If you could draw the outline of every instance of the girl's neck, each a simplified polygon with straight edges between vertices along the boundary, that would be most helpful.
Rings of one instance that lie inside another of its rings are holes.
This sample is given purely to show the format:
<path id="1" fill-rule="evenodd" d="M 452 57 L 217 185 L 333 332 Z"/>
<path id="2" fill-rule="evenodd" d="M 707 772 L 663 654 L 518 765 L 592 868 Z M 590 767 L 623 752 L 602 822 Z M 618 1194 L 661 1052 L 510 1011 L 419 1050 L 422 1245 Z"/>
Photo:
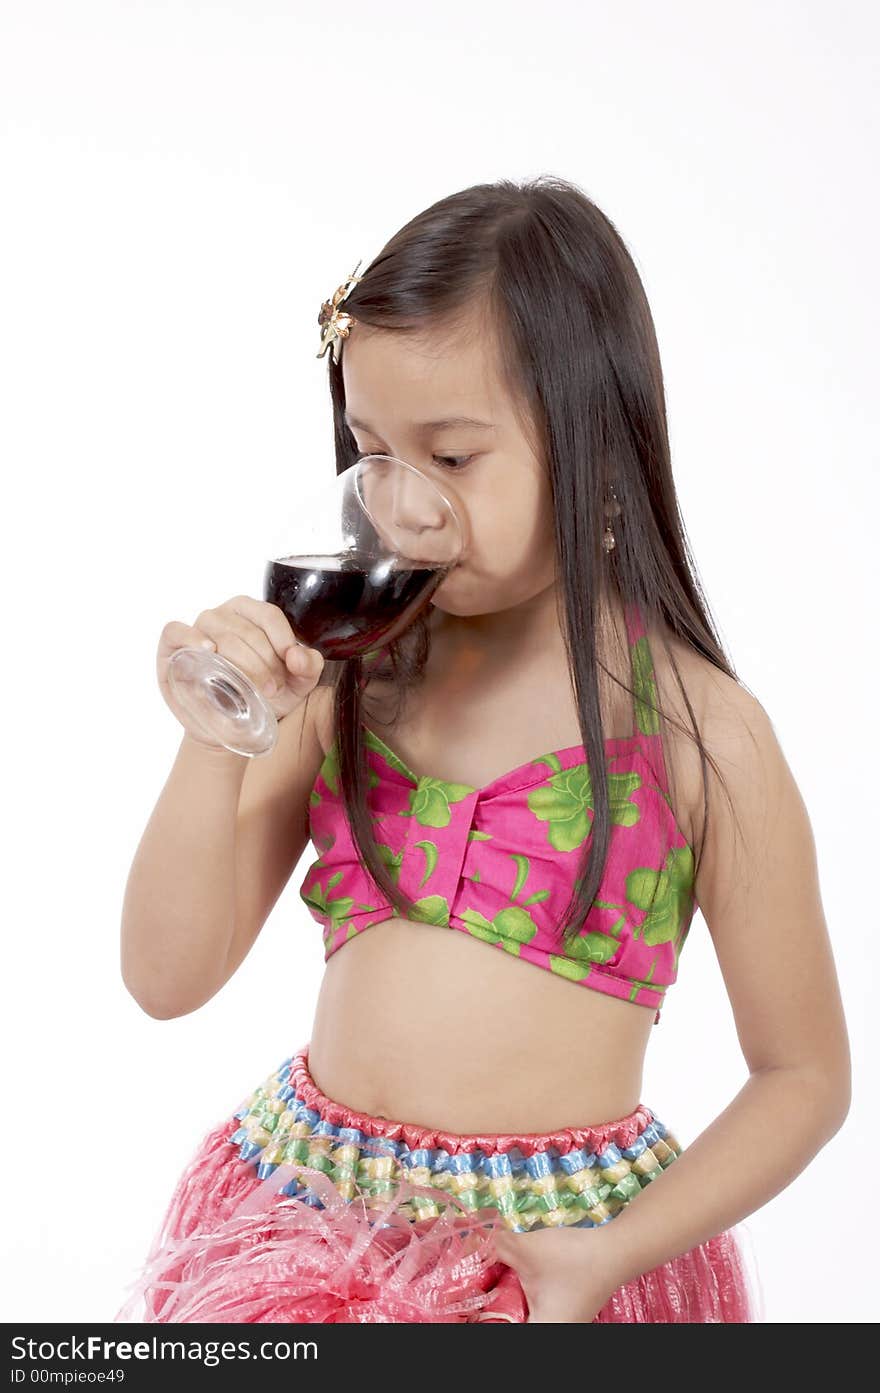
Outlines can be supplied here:
<path id="1" fill-rule="evenodd" d="M 478 645 L 484 652 L 496 652 L 508 657 L 519 648 L 533 653 L 540 648 L 555 650 L 564 648 L 557 608 L 557 593 L 555 582 L 524 603 L 491 613 L 465 616 L 453 615 L 434 606 L 428 620 L 431 631 L 454 642 L 458 639 Z M 623 604 L 616 592 L 605 598 L 600 608 L 597 627 L 597 648 L 600 659 L 607 662 L 610 655 L 627 644 Z"/>

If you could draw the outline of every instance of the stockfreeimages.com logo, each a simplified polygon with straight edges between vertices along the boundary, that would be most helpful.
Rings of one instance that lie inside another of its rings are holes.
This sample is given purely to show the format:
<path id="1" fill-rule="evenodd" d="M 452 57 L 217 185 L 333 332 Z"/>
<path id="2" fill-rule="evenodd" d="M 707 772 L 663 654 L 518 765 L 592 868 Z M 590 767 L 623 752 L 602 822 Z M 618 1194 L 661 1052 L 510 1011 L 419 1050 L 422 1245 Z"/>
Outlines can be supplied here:
<path id="1" fill-rule="evenodd" d="M 106 1365 L 158 1361 L 195 1361 L 210 1368 L 226 1361 L 262 1359 L 280 1361 L 317 1358 L 318 1350 L 316 1341 L 263 1340 L 259 1341 L 167 1340 L 156 1336 L 143 1340 L 108 1339 L 95 1335 L 87 1337 L 72 1336 L 57 1340 L 11 1337 L 12 1360 L 32 1365 L 31 1378 L 40 1364 L 102 1363 Z M 111 1369 L 105 1369 L 103 1379 L 94 1371 L 82 1371 L 70 1381 L 110 1381 Z M 28 1379 L 27 1367 L 13 1367 L 10 1382 L 17 1383 Z"/>

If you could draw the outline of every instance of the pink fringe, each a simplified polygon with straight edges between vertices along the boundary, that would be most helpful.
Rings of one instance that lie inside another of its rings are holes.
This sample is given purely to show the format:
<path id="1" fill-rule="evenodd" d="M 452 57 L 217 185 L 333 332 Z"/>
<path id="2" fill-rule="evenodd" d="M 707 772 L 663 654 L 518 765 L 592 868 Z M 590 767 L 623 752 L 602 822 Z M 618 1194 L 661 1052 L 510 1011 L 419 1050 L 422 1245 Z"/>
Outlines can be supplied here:
<path id="1" fill-rule="evenodd" d="M 305 1165 L 282 1164 L 268 1180 L 259 1181 L 254 1166 L 240 1160 L 229 1140 L 228 1120 L 211 1130 L 180 1178 L 143 1270 L 114 1319 L 162 1323 L 526 1322 L 529 1314 L 525 1295 L 514 1271 L 494 1256 L 493 1231 L 503 1223 L 494 1207 L 470 1213 L 447 1193 L 441 1217 L 413 1222 L 396 1211 L 413 1194 L 438 1198 L 435 1190 L 401 1181 L 391 1198 L 367 1208 L 361 1197 L 346 1201 L 323 1173 Z M 755 1267 L 749 1269 L 736 1230 L 729 1230 L 618 1289 L 594 1319 L 596 1323 L 746 1322 L 758 1319 L 761 1302 Z M 305 1181 L 326 1207 L 319 1209 L 277 1192 L 294 1176 Z"/>
<path id="2" fill-rule="evenodd" d="M 315 1323 L 464 1321 L 487 1309 L 511 1287 L 511 1272 L 493 1256 L 490 1233 L 502 1223 L 494 1208 L 470 1214 L 451 1196 L 441 1217 L 415 1223 L 397 1212 L 404 1200 L 416 1194 L 437 1199 L 433 1189 L 401 1182 L 390 1199 L 367 1209 L 361 1197 L 347 1202 L 326 1175 L 307 1165 L 284 1164 L 267 1180 L 257 1181 L 253 1167 L 239 1160 L 228 1141 L 229 1124 L 212 1130 L 201 1152 L 181 1178 L 142 1274 L 114 1319 L 153 1322 L 302 1322 Z M 293 1177 L 306 1181 L 325 1206 L 321 1210 L 277 1193 Z"/>

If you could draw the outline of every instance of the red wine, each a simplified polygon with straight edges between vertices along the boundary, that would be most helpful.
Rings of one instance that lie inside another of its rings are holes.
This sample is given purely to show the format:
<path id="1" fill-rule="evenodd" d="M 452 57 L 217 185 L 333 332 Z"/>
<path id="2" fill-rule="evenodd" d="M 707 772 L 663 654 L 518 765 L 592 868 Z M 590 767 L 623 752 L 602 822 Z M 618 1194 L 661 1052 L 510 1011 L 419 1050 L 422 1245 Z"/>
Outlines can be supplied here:
<path id="1" fill-rule="evenodd" d="M 329 660 L 352 658 L 378 647 L 404 630 L 449 573 L 450 567 L 415 567 L 399 565 L 388 558 L 371 563 L 362 559 L 359 564 L 344 556 L 294 556 L 267 563 L 264 580 L 264 599 L 282 609 L 299 639 Z"/>

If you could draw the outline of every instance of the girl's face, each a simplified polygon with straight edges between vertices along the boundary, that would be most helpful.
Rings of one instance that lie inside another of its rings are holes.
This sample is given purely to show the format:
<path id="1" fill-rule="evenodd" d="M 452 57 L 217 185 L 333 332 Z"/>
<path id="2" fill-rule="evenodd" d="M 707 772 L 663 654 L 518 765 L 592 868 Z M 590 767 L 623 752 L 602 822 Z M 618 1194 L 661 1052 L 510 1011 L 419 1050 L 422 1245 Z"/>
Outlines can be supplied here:
<path id="1" fill-rule="evenodd" d="M 495 613 L 523 605 L 549 589 L 555 578 L 552 499 L 544 461 L 535 453 L 499 371 L 494 336 L 475 313 L 458 319 L 447 333 L 384 331 L 355 323 L 343 346 L 341 357 L 348 424 L 360 453 L 392 454 L 422 472 L 452 503 L 463 527 L 463 559 L 432 596 L 435 607 L 460 617 Z"/>

